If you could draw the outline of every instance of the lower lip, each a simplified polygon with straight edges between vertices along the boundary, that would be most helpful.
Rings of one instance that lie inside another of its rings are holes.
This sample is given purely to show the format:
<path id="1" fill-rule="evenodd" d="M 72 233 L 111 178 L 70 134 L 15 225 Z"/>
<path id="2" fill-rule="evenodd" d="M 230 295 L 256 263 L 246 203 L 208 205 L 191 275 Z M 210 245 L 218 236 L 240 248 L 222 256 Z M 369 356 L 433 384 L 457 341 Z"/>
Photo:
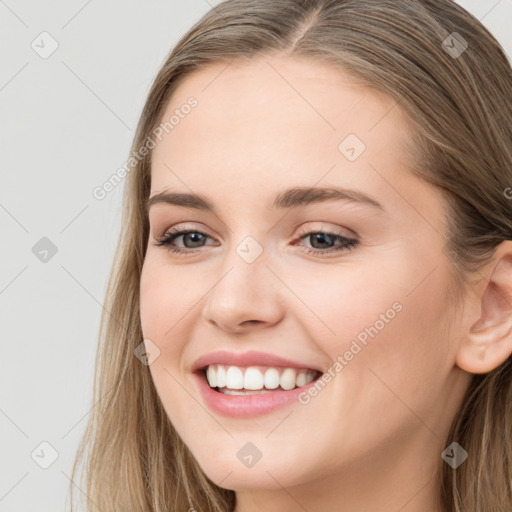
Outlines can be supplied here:
<path id="1" fill-rule="evenodd" d="M 213 411 L 224 416 L 244 418 L 248 418 L 266 414 L 291 403 L 298 400 L 298 396 L 316 383 L 317 379 L 303 386 L 287 391 L 269 391 L 268 393 L 248 395 L 229 395 L 216 391 L 210 387 L 202 371 L 193 373 L 194 378 L 197 379 L 200 392 L 207 406 Z"/>

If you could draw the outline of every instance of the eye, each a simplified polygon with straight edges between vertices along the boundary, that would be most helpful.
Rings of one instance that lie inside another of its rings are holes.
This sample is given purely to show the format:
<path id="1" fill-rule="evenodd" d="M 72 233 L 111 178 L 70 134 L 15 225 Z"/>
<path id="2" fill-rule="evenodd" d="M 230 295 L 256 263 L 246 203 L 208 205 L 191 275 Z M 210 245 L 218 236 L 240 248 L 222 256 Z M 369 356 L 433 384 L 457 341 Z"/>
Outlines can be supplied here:
<path id="1" fill-rule="evenodd" d="M 176 228 L 172 228 L 157 238 L 156 246 L 165 246 L 169 252 L 183 254 L 197 252 L 196 250 L 203 246 L 206 239 L 211 238 L 208 234 L 198 229 L 189 229 L 181 230 Z M 300 240 L 311 238 L 313 248 L 305 247 L 304 252 L 315 255 L 322 255 L 334 252 L 348 251 L 354 248 L 359 244 L 358 240 L 346 237 L 340 233 L 323 231 L 311 231 L 300 234 Z M 182 242 L 186 247 L 180 247 L 175 245 L 175 241 L 183 236 Z M 339 245 L 334 245 L 337 241 Z"/>
<path id="2" fill-rule="evenodd" d="M 174 228 L 169 229 L 162 237 L 158 237 L 155 245 L 160 246 L 165 246 L 168 251 L 175 253 L 184 253 L 195 252 L 194 249 L 201 247 L 201 243 L 205 241 L 206 238 L 210 238 L 209 235 L 200 230 L 196 229 L 181 230 Z M 183 236 L 183 242 L 188 241 L 193 245 L 183 248 L 175 246 L 174 241 Z"/>
<path id="3" fill-rule="evenodd" d="M 314 248 L 306 247 L 305 253 L 316 255 L 322 255 L 328 253 L 345 251 L 349 251 L 356 247 L 359 243 L 358 240 L 346 237 L 340 233 L 336 233 L 323 231 L 310 231 L 300 235 L 300 239 L 310 239 Z M 340 242 L 338 246 L 332 245 L 336 242 Z M 326 250 L 325 244 L 329 245 Z"/>

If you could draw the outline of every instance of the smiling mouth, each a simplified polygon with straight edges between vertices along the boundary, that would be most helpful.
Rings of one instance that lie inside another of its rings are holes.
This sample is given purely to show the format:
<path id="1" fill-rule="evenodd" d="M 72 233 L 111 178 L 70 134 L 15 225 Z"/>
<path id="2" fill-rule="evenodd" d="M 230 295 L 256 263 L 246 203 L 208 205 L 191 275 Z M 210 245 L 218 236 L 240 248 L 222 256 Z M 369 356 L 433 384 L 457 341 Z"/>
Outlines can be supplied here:
<path id="1" fill-rule="evenodd" d="M 319 379 L 322 374 L 319 370 L 276 367 L 266 367 L 254 366 L 244 367 L 229 365 L 214 364 L 204 367 L 196 372 L 201 375 L 212 390 L 225 395 L 249 395 L 288 391 L 303 387 Z"/>

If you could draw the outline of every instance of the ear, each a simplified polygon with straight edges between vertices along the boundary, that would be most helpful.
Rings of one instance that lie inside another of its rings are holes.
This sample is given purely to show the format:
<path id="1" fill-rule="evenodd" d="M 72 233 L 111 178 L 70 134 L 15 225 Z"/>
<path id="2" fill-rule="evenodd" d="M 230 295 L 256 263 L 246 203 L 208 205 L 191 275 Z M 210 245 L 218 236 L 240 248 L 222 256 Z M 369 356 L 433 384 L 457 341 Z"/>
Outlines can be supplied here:
<path id="1" fill-rule="evenodd" d="M 474 303 L 470 309 L 473 313 L 473 318 L 469 318 L 470 329 L 464 333 L 456 357 L 456 363 L 459 368 L 474 374 L 487 373 L 502 364 L 512 354 L 512 240 L 503 241 L 497 248 L 491 262 L 481 274 L 483 278 L 475 287 L 475 294 L 471 299 Z"/>

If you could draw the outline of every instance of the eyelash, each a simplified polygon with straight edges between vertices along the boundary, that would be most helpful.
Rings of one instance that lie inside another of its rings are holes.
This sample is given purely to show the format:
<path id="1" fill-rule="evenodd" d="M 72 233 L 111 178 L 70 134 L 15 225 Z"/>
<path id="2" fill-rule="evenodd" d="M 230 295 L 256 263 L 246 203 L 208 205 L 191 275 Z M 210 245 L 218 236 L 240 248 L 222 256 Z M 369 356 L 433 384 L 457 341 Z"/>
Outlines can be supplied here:
<path id="1" fill-rule="evenodd" d="M 317 234 L 327 235 L 332 238 L 334 242 L 339 241 L 343 243 L 339 246 L 324 250 L 306 248 L 305 252 L 308 254 L 317 255 L 323 255 L 329 253 L 335 252 L 350 251 L 359 245 L 358 240 L 348 238 L 338 233 L 334 233 L 325 231 L 307 231 L 298 236 L 301 239 L 305 238 L 310 235 Z M 192 233 L 197 233 L 209 238 L 211 238 L 208 234 L 198 229 L 178 230 L 180 229 L 172 228 L 159 237 L 158 236 L 156 246 L 164 246 L 169 252 L 176 253 L 183 255 L 189 253 L 196 252 L 199 248 L 185 249 L 176 247 L 171 245 L 174 241 L 174 240 L 180 236 Z"/>

